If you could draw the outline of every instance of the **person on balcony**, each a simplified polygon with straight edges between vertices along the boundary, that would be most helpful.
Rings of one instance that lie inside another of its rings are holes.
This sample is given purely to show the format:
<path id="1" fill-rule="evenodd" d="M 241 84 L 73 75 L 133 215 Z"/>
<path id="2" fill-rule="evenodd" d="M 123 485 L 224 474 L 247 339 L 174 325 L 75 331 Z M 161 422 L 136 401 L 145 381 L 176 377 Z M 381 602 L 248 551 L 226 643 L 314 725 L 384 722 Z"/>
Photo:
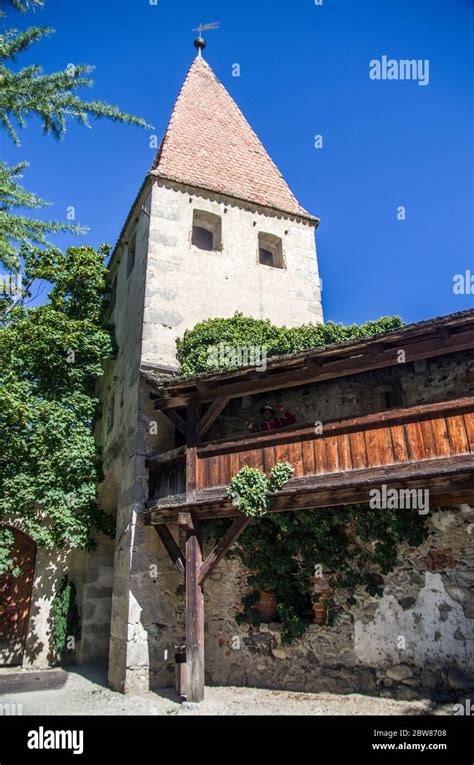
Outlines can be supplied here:
<path id="1" fill-rule="evenodd" d="M 276 408 L 266 403 L 260 410 L 262 417 L 260 424 L 252 423 L 249 427 L 249 431 L 253 433 L 263 431 L 275 430 L 297 422 L 295 416 L 285 409 L 282 404 L 278 404 Z"/>

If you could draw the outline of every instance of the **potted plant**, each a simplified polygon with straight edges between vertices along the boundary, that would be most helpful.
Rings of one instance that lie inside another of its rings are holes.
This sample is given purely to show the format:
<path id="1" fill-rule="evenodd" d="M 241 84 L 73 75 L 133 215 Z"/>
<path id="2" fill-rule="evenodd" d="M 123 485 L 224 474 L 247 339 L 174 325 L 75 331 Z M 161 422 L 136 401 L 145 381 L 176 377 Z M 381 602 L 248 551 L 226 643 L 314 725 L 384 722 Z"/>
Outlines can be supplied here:
<path id="1" fill-rule="evenodd" d="M 312 578 L 313 588 L 313 608 L 314 620 L 316 624 L 324 624 L 327 620 L 328 606 L 331 600 L 333 593 L 333 591 L 329 585 L 327 578 L 324 576 L 315 576 Z"/>
<path id="2" fill-rule="evenodd" d="M 313 607 L 314 620 L 316 624 L 321 625 L 326 622 L 327 612 L 327 603 L 321 600 L 320 594 L 315 594 L 313 597 L 312 609 Z"/>
<path id="3" fill-rule="evenodd" d="M 277 614 L 277 599 L 275 593 L 267 589 L 260 589 L 257 594 L 259 598 L 255 603 L 254 607 L 258 612 L 262 621 L 268 623 L 274 620 Z"/>

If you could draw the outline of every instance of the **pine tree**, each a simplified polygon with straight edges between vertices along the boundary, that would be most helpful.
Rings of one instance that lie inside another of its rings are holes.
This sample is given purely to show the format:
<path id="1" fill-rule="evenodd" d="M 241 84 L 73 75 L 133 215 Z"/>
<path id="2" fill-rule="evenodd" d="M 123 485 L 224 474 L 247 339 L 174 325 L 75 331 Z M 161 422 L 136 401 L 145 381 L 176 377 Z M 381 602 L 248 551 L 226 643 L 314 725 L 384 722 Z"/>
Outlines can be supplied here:
<path id="1" fill-rule="evenodd" d="M 94 68 L 89 65 L 70 65 L 63 71 L 45 74 L 40 65 L 29 65 L 17 71 L 6 65 L 16 61 L 17 57 L 32 45 L 55 32 L 50 28 L 32 26 L 23 31 L 8 29 L 0 34 L 0 123 L 15 144 L 20 145 L 18 130 L 24 128 L 31 117 L 38 117 L 42 123 L 44 133 L 53 135 L 58 140 L 65 136 L 67 119 L 73 119 L 89 127 L 89 118 L 107 118 L 113 121 L 148 127 L 145 121 L 102 101 L 83 101 L 76 93 L 81 88 L 94 86 L 90 75 Z M 48 244 L 45 235 L 62 231 L 83 233 L 84 229 L 66 223 L 40 221 L 16 214 L 13 210 L 20 206 L 35 208 L 45 206 L 45 202 L 21 187 L 18 181 L 27 163 L 20 163 L 12 168 L 0 161 L 0 260 L 8 270 L 17 270 L 19 266 L 18 252 L 22 244 Z M 42 0 L 8 0 L 19 12 L 42 6 Z"/>
<path id="2" fill-rule="evenodd" d="M 36 245 L 48 245 L 47 234 L 68 231 L 75 233 L 85 233 L 86 229 L 74 225 L 51 221 L 44 221 L 11 212 L 16 208 L 28 208 L 35 209 L 43 207 L 49 204 L 32 193 L 24 189 L 18 181 L 22 176 L 22 170 L 28 166 L 26 162 L 10 167 L 0 160 L 0 261 L 9 271 L 15 271 L 18 266 L 18 248 L 27 243 L 32 243 Z"/>
<path id="3" fill-rule="evenodd" d="M 0 0 L 0 3 L 4 5 L 9 4 L 13 6 L 17 11 L 24 12 L 30 9 L 40 8 L 44 6 L 44 0 Z M 0 10 L 0 14 L 2 13 Z"/>

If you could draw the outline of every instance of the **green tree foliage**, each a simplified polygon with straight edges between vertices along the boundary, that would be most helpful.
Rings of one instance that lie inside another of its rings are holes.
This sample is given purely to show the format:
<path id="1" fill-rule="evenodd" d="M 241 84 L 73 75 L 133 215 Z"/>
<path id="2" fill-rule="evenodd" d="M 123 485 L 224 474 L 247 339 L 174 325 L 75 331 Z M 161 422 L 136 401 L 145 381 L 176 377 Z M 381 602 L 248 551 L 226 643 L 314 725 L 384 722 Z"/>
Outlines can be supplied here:
<path id="1" fill-rule="evenodd" d="M 24 162 L 12 167 L 0 161 L 0 262 L 11 271 L 16 271 L 18 267 L 18 250 L 20 246 L 28 242 L 37 245 L 49 245 L 47 234 L 67 231 L 78 234 L 83 233 L 87 230 L 75 225 L 51 221 L 44 221 L 32 218 L 22 214 L 17 214 L 12 211 L 19 208 L 37 209 L 46 206 L 48 203 L 40 199 L 33 193 L 27 191 L 20 185 L 19 181 L 22 177 L 22 171 L 28 164 Z"/>
<path id="2" fill-rule="evenodd" d="M 98 406 L 95 390 L 96 379 L 102 375 L 102 362 L 113 353 L 111 337 L 101 324 L 106 292 L 106 268 L 103 260 L 109 249 L 104 247 L 97 252 L 89 247 L 68 248 L 66 255 L 57 250 L 25 249 L 22 254 L 25 265 L 26 290 L 21 301 L 16 302 L 12 296 L 2 296 L 0 307 L 3 323 L 0 327 L 0 522 L 19 515 L 23 529 L 41 546 L 72 548 L 90 548 L 93 544 L 94 530 L 111 533 L 111 520 L 97 507 L 96 486 L 101 477 L 100 465 L 93 436 L 93 425 Z M 32 286 L 38 278 L 52 283 L 47 304 L 28 308 L 26 302 L 31 292 Z"/>
<path id="3" fill-rule="evenodd" d="M 31 9 L 33 10 L 44 6 L 44 0 L 0 0 L 0 6 L 6 6 L 10 5 L 18 11 L 25 12 Z M 0 16 L 2 12 L 0 9 Z"/>
<path id="4" fill-rule="evenodd" d="M 359 325 L 355 324 L 346 326 L 332 322 L 324 324 L 308 324 L 293 328 L 279 327 L 266 320 L 256 319 L 237 313 L 232 317 L 227 319 L 215 318 L 198 323 L 194 328 L 185 332 L 183 338 L 177 339 L 177 353 L 181 374 L 186 375 L 214 371 L 219 368 L 229 367 L 233 364 L 220 363 L 223 355 L 217 356 L 210 351 L 222 345 L 237 348 L 264 348 L 268 358 L 312 348 L 322 347 L 335 343 L 347 341 L 382 333 L 403 326 L 403 322 L 398 316 L 382 318 Z"/>
<path id="5" fill-rule="evenodd" d="M 93 87 L 93 81 L 90 76 L 95 67 L 86 64 L 68 65 L 66 69 L 46 75 L 40 65 L 30 65 L 16 71 L 5 64 L 15 61 L 18 55 L 24 52 L 33 44 L 54 33 L 53 29 L 45 27 L 30 27 L 23 31 L 9 29 L 0 35 L 0 122 L 17 146 L 19 139 L 14 122 L 21 128 L 25 128 L 27 119 L 36 116 L 42 121 L 44 133 L 50 133 L 59 140 L 66 132 L 66 118 L 72 118 L 89 127 L 89 116 L 96 119 L 105 117 L 116 121 L 147 127 L 147 123 L 142 119 L 122 111 L 117 107 L 102 101 L 84 101 L 77 94 L 77 89 Z"/>
<path id="6" fill-rule="evenodd" d="M 72 119 L 89 128 L 89 119 L 107 118 L 113 121 L 148 127 L 143 118 L 136 117 L 102 101 L 85 101 L 77 94 L 80 89 L 93 87 L 93 81 L 90 76 L 94 67 L 82 64 L 70 64 L 62 71 L 46 74 L 39 65 L 29 65 L 19 69 L 11 67 L 20 55 L 29 49 L 31 45 L 52 34 L 54 30 L 44 27 L 32 26 L 23 31 L 8 28 L 0 34 L 0 126 L 4 128 L 16 146 L 20 144 L 18 129 L 24 128 L 33 116 L 41 121 L 44 133 L 53 135 L 58 140 L 65 135 L 68 120 Z M 19 267 L 18 251 L 22 244 L 48 245 L 46 234 L 68 231 L 79 234 L 84 232 L 83 228 L 63 222 L 46 222 L 33 219 L 16 212 L 18 208 L 39 208 L 47 204 L 34 194 L 25 191 L 20 184 L 21 172 L 28 164 L 23 162 L 11 167 L 0 161 L 0 261 L 7 269 L 16 271 Z M 33 0 L 12 0 L 11 5 L 21 12 L 40 7 L 44 4 Z"/>

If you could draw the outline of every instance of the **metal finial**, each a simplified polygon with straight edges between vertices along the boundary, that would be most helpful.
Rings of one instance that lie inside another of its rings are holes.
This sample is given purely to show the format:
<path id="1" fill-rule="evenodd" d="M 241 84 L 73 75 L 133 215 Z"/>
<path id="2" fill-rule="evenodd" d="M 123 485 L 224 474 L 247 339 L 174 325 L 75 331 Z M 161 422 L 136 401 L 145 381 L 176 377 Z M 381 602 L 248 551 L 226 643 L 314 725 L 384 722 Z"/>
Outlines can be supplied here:
<path id="1" fill-rule="evenodd" d="M 202 32 L 209 30 L 218 29 L 220 22 L 211 22 L 213 23 L 204 24 L 200 23 L 198 27 L 192 30 L 198 32 L 198 36 L 194 42 L 194 45 L 198 51 L 198 56 L 201 57 L 202 55 L 202 51 L 206 46 L 206 42 L 202 36 Z"/>

